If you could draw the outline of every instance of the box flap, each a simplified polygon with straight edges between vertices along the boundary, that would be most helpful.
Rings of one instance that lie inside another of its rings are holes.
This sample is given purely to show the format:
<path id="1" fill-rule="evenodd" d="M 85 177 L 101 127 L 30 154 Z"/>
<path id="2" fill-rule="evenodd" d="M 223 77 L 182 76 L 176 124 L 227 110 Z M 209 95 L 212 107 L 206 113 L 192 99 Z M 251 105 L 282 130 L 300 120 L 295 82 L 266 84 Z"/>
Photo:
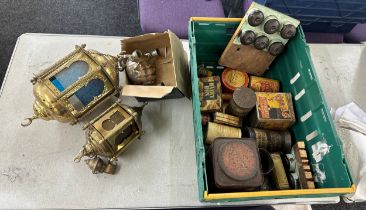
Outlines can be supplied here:
<path id="1" fill-rule="evenodd" d="M 174 66 L 177 85 L 178 89 L 187 97 L 191 97 L 191 86 L 188 63 L 188 59 L 187 54 L 184 49 L 182 43 L 178 37 L 173 33 L 169 30 L 166 32 L 168 33 L 170 37 L 170 41 L 172 48 L 173 58 L 175 58 L 173 61 Z"/>
<path id="2" fill-rule="evenodd" d="M 162 98 L 172 92 L 174 88 L 173 86 L 153 86 L 133 85 L 125 85 L 122 90 L 122 95 L 127 96 L 141 97 L 156 98 Z"/>

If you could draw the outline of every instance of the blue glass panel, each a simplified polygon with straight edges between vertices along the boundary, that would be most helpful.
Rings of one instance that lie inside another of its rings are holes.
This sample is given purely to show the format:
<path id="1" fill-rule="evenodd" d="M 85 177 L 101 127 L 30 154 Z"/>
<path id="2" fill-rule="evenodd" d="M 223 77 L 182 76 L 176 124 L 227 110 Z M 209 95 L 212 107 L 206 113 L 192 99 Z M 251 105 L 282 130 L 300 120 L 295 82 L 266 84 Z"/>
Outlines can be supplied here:
<path id="1" fill-rule="evenodd" d="M 102 80 L 98 79 L 94 79 L 90 81 L 89 81 L 86 86 L 84 86 L 77 91 L 76 91 L 75 95 L 84 106 L 88 105 L 92 100 L 93 102 L 94 97 L 98 96 L 103 93 L 104 88 L 104 84 Z"/>
<path id="2" fill-rule="evenodd" d="M 89 66 L 86 62 L 82 61 L 77 61 L 73 63 L 72 63 L 69 68 L 66 68 L 52 77 L 51 76 L 50 80 L 57 89 L 62 92 L 63 91 L 68 87 L 73 84 L 77 81 L 79 80 L 79 78 L 88 73 Z"/>

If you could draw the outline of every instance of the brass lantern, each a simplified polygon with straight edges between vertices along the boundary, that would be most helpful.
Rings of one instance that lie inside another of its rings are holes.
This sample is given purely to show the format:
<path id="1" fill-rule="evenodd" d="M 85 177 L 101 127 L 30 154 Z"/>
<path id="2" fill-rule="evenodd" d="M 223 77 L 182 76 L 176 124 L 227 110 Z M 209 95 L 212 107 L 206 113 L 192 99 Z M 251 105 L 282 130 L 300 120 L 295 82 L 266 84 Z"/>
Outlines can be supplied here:
<path id="1" fill-rule="evenodd" d="M 119 77 L 117 67 L 117 58 L 110 55 L 105 55 L 93 50 L 85 50 L 86 45 L 77 46 L 74 51 L 50 67 L 34 77 L 31 81 L 34 85 L 33 92 L 35 99 L 33 107 L 34 111 L 34 116 L 25 120 L 21 126 L 27 126 L 31 124 L 34 119 L 40 118 L 46 120 L 56 120 L 60 122 L 74 124 L 78 122 L 80 118 L 90 111 L 98 104 L 109 96 L 114 95 L 119 96 Z"/>
<path id="2" fill-rule="evenodd" d="M 115 171 L 117 158 L 126 148 L 130 143 L 140 137 L 143 133 L 141 127 L 141 113 L 144 106 L 138 107 L 132 107 L 116 102 L 105 111 L 86 125 L 84 127 L 86 131 L 87 142 L 74 160 L 75 162 L 79 162 L 83 156 L 86 156 L 92 158 L 85 161 L 92 171 L 94 173 L 106 173 L 113 174 Z M 107 159 L 107 163 L 104 162 L 99 156 L 103 157 Z"/>

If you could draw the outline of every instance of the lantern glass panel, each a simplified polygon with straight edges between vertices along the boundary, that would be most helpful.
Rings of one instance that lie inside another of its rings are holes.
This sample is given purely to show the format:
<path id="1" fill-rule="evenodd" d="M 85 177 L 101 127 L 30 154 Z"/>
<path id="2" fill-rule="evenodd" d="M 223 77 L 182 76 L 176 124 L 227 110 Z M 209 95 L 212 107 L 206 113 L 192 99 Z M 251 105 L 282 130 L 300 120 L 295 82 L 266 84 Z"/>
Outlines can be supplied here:
<path id="1" fill-rule="evenodd" d="M 52 77 L 51 76 L 50 80 L 55 87 L 61 92 L 62 92 L 77 81 L 88 72 L 89 68 L 89 66 L 86 62 L 82 61 L 77 61 L 73 63 L 69 66 L 70 67 L 64 69 Z"/>
<path id="2" fill-rule="evenodd" d="M 94 98 L 102 94 L 104 89 L 104 84 L 102 80 L 98 79 L 92 79 L 84 86 L 75 92 L 75 94 L 69 98 L 69 102 L 73 105 L 75 109 L 79 111 L 81 110 L 91 102 L 95 99 Z"/>

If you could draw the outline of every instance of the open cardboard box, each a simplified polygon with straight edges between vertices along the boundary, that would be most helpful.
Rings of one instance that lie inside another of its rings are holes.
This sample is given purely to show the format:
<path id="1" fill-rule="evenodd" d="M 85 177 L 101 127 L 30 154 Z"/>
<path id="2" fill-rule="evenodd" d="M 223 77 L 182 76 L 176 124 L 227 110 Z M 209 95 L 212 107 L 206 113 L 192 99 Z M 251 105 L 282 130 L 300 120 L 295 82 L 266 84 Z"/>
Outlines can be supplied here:
<path id="1" fill-rule="evenodd" d="M 122 96 L 133 96 L 138 98 L 141 100 L 168 99 L 172 98 L 189 97 L 191 93 L 190 88 L 190 77 L 188 67 L 188 62 L 187 55 L 179 38 L 172 32 L 169 30 L 163 33 L 152 33 L 121 40 L 122 46 L 122 51 L 125 51 L 129 54 L 138 49 L 145 53 L 158 49 L 160 54 L 156 61 L 156 69 L 157 75 L 156 84 L 147 86 L 143 85 L 134 85 L 129 82 L 127 75 L 122 91 Z"/>

